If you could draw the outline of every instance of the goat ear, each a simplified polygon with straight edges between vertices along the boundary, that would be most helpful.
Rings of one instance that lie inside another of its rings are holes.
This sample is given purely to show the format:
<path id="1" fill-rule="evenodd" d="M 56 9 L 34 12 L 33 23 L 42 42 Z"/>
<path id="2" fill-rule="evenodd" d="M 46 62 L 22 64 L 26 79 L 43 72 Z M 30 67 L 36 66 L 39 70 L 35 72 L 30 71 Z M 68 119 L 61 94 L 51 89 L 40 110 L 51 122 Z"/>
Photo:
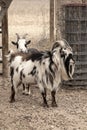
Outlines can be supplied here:
<path id="1" fill-rule="evenodd" d="M 31 40 L 27 41 L 26 45 L 30 44 L 31 42 Z"/>
<path id="2" fill-rule="evenodd" d="M 17 43 L 13 41 L 11 43 L 15 45 L 17 45 Z"/>

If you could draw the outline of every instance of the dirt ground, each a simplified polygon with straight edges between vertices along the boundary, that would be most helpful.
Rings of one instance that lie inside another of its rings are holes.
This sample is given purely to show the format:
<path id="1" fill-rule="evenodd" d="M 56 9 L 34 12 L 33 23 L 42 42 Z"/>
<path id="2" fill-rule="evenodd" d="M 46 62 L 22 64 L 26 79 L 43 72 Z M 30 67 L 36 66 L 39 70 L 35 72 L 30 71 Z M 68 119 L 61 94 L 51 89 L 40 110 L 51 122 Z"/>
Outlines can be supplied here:
<path id="1" fill-rule="evenodd" d="M 51 105 L 51 98 L 49 90 L 47 98 L 49 106 L 49 108 L 43 108 L 42 103 L 42 98 L 40 94 L 39 90 L 36 86 L 32 86 L 31 89 L 32 94 L 33 95 L 29 96 L 22 95 L 22 88 L 20 88 L 16 98 L 16 102 L 12 104 L 10 102 L 9 104 L 10 90 L 10 82 L 8 79 L 4 79 L 0 78 L 0 130 L 87 130 L 87 90 L 68 90 L 60 88 L 56 95 L 56 98 L 58 106 L 57 108 L 52 108 Z"/>
<path id="2" fill-rule="evenodd" d="M 47 98 L 49 106 L 49 108 L 43 108 L 42 105 L 42 98 L 40 93 L 38 87 L 34 86 L 31 86 L 31 92 L 32 92 L 31 96 L 28 96 L 22 95 L 22 87 L 20 87 L 19 91 L 16 98 L 16 102 L 12 104 L 10 102 L 9 104 L 10 91 L 11 83 L 10 85 L 10 81 L 9 77 L 8 79 L 0 77 L 0 130 L 87 130 L 87 90 L 75 89 L 76 90 L 70 89 L 66 89 L 60 88 L 56 95 L 56 98 L 58 106 L 57 108 L 52 108 L 51 105 L 51 98 L 50 91 L 48 91 Z M 47 0 L 19 0 L 14 0 L 11 5 L 8 12 L 9 12 L 9 48 L 14 49 L 15 51 L 15 47 L 11 44 L 12 39 L 14 42 L 16 39 L 15 33 L 18 33 L 22 35 L 25 33 L 29 33 L 29 37 L 32 41 L 32 45 L 30 45 L 40 49 L 47 48 L 48 48 L 48 44 L 45 42 L 49 37 L 49 1 Z"/>

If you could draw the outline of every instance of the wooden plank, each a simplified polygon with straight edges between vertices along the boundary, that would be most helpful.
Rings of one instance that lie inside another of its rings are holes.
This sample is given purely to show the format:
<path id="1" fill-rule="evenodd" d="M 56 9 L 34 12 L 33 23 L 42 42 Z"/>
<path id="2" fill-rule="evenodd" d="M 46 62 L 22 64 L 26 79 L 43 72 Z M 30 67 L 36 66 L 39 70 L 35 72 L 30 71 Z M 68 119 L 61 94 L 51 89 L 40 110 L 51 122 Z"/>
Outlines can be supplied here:
<path id="1" fill-rule="evenodd" d="M 73 46 L 74 45 L 87 45 L 87 42 L 83 41 L 85 42 L 81 41 L 83 42 L 79 41 L 78 42 L 74 42 L 69 44 Z"/>
<path id="2" fill-rule="evenodd" d="M 60 12 L 62 11 L 61 8 L 61 0 L 55 0 L 54 3 L 54 15 L 55 13 L 54 18 L 54 23 L 55 21 L 54 26 L 54 30 L 55 40 L 57 40 L 61 39 L 61 35 L 60 26 L 59 27 L 60 23 Z M 62 21 L 62 16 L 61 19 Z"/>
<path id="3" fill-rule="evenodd" d="M 75 70 L 75 74 L 82 74 L 87 73 L 87 69 L 80 69 L 76 71 Z"/>
<path id="4" fill-rule="evenodd" d="M 2 0 L 0 0 L 0 6 L 5 8 L 6 6 L 5 2 Z"/>
<path id="5" fill-rule="evenodd" d="M 85 76 L 81 76 L 81 74 L 78 75 L 80 76 L 74 76 L 75 81 L 79 80 L 79 81 L 83 80 L 81 81 L 86 81 L 87 79 L 87 73 Z"/>
<path id="6" fill-rule="evenodd" d="M 0 12 L 0 22 L 1 22 L 7 10 L 7 8 L 2 8 Z"/>
<path id="7" fill-rule="evenodd" d="M 8 54 L 8 13 L 6 13 L 2 21 L 2 43 L 3 47 L 2 52 L 3 64 L 3 68 L 2 66 L 3 70 L 3 76 L 7 77 L 8 75 L 8 68 L 7 63 L 8 65 L 7 58 L 4 56 Z"/>
<path id="8" fill-rule="evenodd" d="M 86 0 L 82 0 L 82 4 L 86 4 Z"/>
<path id="9" fill-rule="evenodd" d="M 8 8 L 12 1 L 13 0 L 0 0 L 0 6 L 4 7 L 5 9 L 5 7 Z"/>
<path id="10" fill-rule="evenodd" d="M 71 31 L 69 30 L 64 33 L 69 34 L 77 34 L 75 35 L 80 34 L 87 34 L 87 30 L 86 32 L 80 31 Z"/>
<path id="11" fill-rule="evenodd" d="M 78 81 L 74 82 L 68 82 L 67 84 L 67 82 L 63 84 L 66 86 L 79 87 L 77 86 L 86 87 L 87 86 L 87 82 L 85 81 L 86 82 L 82 81 Z"/>
<path id="12" fill-rule="evenodd" d="M 77 52 L 79 53 L 73 55 L 77 56 L 82 56 L 87 55 L 87 52 Z"/>
<path id="13" fill-rule="evenodd" d="M 77 64 L 75 65 L 87 65 L 87 61 L 83 62 L 84 61 L 79 61 L 75 63 Z"/>
<path id="14" fill-rule="evenodd" d="M 54 0 L 50 0 L 50 40 L 51 46 L 54 41 Z"/>
<path id="15" fill-rule="evenodd" d="M 13 0 L 6 0 L 8 1 L 4 0 L 3 2 L 7 5 L 3 6 L 2 7 L 2 8 L 0 12 L 0 22 L 1 22 L 4 16 L 8 9 L 8 8 L 10 5 L 12 1 Z"/>

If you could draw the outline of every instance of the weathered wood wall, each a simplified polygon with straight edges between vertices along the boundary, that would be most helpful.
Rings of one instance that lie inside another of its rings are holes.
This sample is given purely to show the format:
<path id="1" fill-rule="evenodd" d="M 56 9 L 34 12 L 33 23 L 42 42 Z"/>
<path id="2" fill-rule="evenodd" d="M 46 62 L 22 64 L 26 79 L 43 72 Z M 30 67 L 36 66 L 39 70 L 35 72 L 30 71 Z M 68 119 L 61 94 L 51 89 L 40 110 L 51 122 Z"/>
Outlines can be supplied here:
<path id="1" fill-rule="evenodd" d="M 2 72 L 4 77 L 7 77 L 8 75 L 8 64 L 6 56 L 8 53 L 8 13 L 7 11 L 3 18 L 2 23 L 2 47 L 3 45 L 2 50 L 2 57 L 3 65 Z"/>
<path id="2" fill-rule="evenodd" d="M 84 2 L 85 1 L 85 3 L 87 3 L 87 0 L 84 0 L 84 1 L 82 0 L 76 0 L 78 1 L 74 0 L 55 0 L 55 23 L 54 27 L 55 25 L 55 30 L 56 34 L 54 35 L 56 35 L 56 39 L 60 39 L 62 36 L 63 35 L 65 34 L 62 34 L 63 30 L 63 20 L 62 22 L 63 15 L 62 17 L 63 13 L 62 15 L 62 8 L 61 10 L 62 6 L 62 5 L 67 4 L 80 3 L 82 3 L 82 1 Z"/>
<path id="3" fill-rule="evenodd" d="M 50 43 L 52 44 L 54 41 L 54 0 L 50 0 Z"/>
<path id="4" fill-rule="evenodd" d="M 2 8 L 0 12 L 0 22 L 1 22 L 6 12 L 10 5 L 12 1 L 13 0 L 0 0 L 0 5 Z"/>
<path id="5" fill-rule="evenodd" d="M 56 35 L 57 39 L 64 38 L 67 40 L 72 47 L 74 52 L 74 55 L 76 63 L 74 78 L 72 81 L 68 82 L 66 82 L 66 85 L 79 86 L 87 86 L 87 3 L 86 5 L 87 1 L 83 1 L 83 4 L 82 1 L 75 1 L 69 0 L 71 1 L 65 0 L 66 1 L 59 0 L 59 3 L 58 0 L 57 1 L 57 7 L 55 16 L 56 20 Z"/>
<path id="6" fill-rule="evenodd" d="M 8 54 L 8 9 L 12 1 L 13 0 L 0 0 L 0 9 L 1 7 L 0 14 L 0 21 L 2 28 L 1 26 L 2 34 L 2 62 L 3 66 L 2 64 L 2 70 L 3 76 L 6 76 L 7 78 L 8 74 L 8 67 L 7 63 L 8 65 L 6 57 L 4 56 Z"/>

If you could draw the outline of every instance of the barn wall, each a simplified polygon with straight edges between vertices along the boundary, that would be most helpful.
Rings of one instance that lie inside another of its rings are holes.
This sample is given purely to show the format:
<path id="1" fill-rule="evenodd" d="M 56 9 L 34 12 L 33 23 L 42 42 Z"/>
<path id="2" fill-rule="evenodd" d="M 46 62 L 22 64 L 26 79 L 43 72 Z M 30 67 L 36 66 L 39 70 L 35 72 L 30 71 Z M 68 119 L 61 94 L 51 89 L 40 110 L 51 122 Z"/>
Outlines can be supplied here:
<path id="1" fill-rule="evenodd" d="M 86 60 L 87 62 L 86 56 L 87 58 L 87 14 L 87 4 L 85 6 L 85 4 L 81 5 L 82 1 L 77 1 L 78 3 L 75 2 L 75 0 L 64 0 L 66 1 L 60 0 L 56 0 L 55 7 L 56 5 L 56 11 L 55 15 L 56 21 L 55 20 L 56 39 L 65 38 L 69 43 L 73 49 L 75 62 L 75 72 L 73 78 L 73 80 L 69 82 L 67 82 L 63 83 L 67 86 L 72 86 L 76 87 L 81 86 L 79 87 L 85 86 L 86 88 L 87 84 L 87 64 Z M 67 4 L 69 5 L 67 6 L 63 6 L 61 5 L 65 5 Z M 71 4 L 74 3 L 72 6 L 68 4 L 70 4 Z M 87 3 L 87 0 L 86 2 L 84 3 Z M 65 9 L 66 7 L 66 11 Z"/>
<path id="2" fill-rule="evenodd" d="M 64 37 L 64 32 L 63 34 L 64 29 L 64 25 L 63 21 L 64 23 L 63 18 L 63 10 L 62 5 L 66 4 L 77 3 L 82 3 L 82 1 L 82 0 L 79 0 L 75 1 L 77 0 L 55 0 L 55 39 L 61 39 L 61 37 Z M 83 1 L 85 1 L 86 4 L 87 2 L 87 0 L 84 0 Z"/>

